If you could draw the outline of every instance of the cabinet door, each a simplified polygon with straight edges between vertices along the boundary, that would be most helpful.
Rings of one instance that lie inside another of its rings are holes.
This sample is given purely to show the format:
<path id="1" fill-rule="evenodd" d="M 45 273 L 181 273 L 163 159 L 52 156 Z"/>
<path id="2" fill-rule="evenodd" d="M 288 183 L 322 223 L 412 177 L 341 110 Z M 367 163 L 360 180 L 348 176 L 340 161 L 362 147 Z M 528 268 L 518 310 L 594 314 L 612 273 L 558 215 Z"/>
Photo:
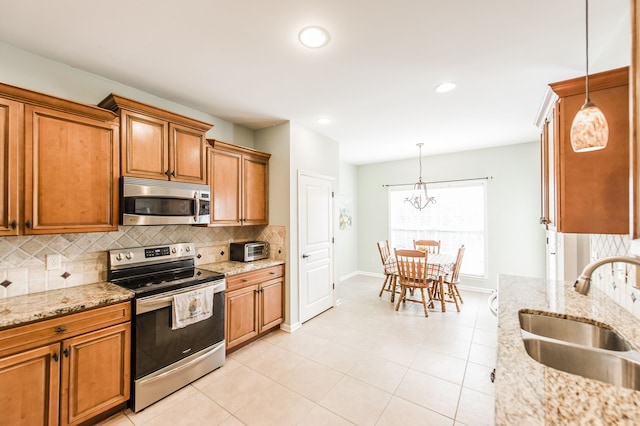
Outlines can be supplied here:
<path id="1" fill-rule="evenodd" d="M 61 410 L 60 425 L 78 424 L 128 400 L 130 391 L 130 323 L 128 322 L 68 339 L 62 342 L 63 350 Z"/>
<path id="2" fill-rule="evenodd" d="M 259 291 L 260 299 L 260 332 L 262 332 L 272 328 L 283 322 L 283 290 L 284 288 L 282 279 L 278 279 L 262 284 Z"/>
<path id="3" fill-rule="evenodd" d="M 259 329 L 256 298 L 258 289 L 258 285 L 251 285 L 246 287 L 226 293 L 226 302 L 225 306 L 226 324 L 225 330 L 226 346 L 227 350 L 258 335 Z"/>
<path id="4" fill-rule="evenodd" d="M 189 127 L 176 124 L 170 124 L 170 142 L 171 150 L 170 154 L 171 158 L 170 162 L 172 166 L 170 180 L 202 184 L 206 183 L 206 173 L 205 132 L 200 131 Z"/>
<path id="5" fill-rule="evenodd" d="M 118 228 L 118 129 L 116 122 L 107 122 L 40 107 L 26 105 L 25 110 L 25 225 L 25 234 L 39 234 L 73 232 L 112 231 Z"/>
<path id="6" fill-rule="evenodd" d="M 22 112 L 23 104 L 7 99 L 0 98 L 0 236 L 13 235 L 18 235 L 18 228 L 19 212 L 18 208 L 20 187 L 18 179 L 19 173 L 20 158 L 18 154 Z"/>
<path id="7" fill-rule="evenodd" d="M 0 411 L 2 415 L 1 423 L 8 425 L 58 425 L 60 363 L 59 354 L 60 345 L 57 343 L 27 351 L 14 355 L 0 358 Z"/>
<path id="8" fill-rule="evenodd" d="M 268 224 L 268 163 L 265 159 L 245 155 L 243 158 L 243 189 L 242 193 L 243 201 L 243 206 L 242 225 L 259 225 Z"/>
<path id="9" fill-rule="evenodd" d="M 241 225 L 241 183 L 242 155 L 228 151 L 212 149 L 209 152 L 209 185 L 211 189 L 212 200 L 211 201 L 211 224 L 228 226 Z"/>
<path id="10" fill-rule="evenodd" d="M 122 137 L 122 175 L 144 178 L 167 180 L 170 172 L 169 167 L 168 137 L 169 133 L 168 122 L 141 114 L 131 112 L 123 109 L 121 115 Z"/>

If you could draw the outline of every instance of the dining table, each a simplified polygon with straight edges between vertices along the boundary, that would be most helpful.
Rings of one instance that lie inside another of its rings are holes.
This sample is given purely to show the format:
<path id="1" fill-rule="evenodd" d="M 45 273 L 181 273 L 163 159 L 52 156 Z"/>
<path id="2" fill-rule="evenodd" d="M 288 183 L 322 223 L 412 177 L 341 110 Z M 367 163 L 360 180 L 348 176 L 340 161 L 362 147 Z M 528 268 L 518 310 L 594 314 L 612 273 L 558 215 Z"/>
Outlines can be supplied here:
<path id="1" fill-rule="evenodd" d="M 437 281 L 442 276 L 444 280 L 448 275 L 451 274 L 456 260 L 456 255 L 448 253 L 437 253 L 433 254 L 429 253 L 427 257 L 427 277 L 431 280 Z M 385 264 L 393 273 L 397 274 L 396 258 L 393 254 L 387 258 Z M 446 308 L 443 302 L 443 312 Z"/>

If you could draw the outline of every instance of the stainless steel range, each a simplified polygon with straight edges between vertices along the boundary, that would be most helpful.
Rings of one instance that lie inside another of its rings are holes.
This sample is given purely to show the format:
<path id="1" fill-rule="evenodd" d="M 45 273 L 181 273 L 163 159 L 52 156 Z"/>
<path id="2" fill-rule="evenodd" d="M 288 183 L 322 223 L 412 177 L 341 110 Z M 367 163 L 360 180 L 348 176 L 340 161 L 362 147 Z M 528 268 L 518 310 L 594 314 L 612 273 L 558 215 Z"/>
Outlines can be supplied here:
<path id="1" fill-rule="evenodd" d="M 114 250 L 109 251 L 108 281 L 135 292 L 132 352 L 132 390 L 131 409 L 136 412 L 223 365 L 225 361 L 224 322 L 224 298 L 225 282 L 224 275 L 195 267 L 195 246 L 192 242 L 157 246 Z M 201 316 L 190 318 L 183 322 L 180 310 L 186 307 L 186 315 L 195 313 L 195 307 Z M 185 300 L 191 300 L 190 304 L 184 305 Z"/>

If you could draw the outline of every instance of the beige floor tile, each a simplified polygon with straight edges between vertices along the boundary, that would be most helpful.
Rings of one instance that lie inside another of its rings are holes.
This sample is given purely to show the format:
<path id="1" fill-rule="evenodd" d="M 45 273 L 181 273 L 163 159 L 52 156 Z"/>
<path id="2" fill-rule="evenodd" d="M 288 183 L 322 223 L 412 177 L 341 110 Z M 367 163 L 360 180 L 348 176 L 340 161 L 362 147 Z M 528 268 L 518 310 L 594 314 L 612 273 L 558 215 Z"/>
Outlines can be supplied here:
<path id="1" fill-rule="evenodd" d="M 223 366 L 212 372 L 193 382 L 191 385 L 192 386 L 199 390 L 216 383 L 223 377 L 232 373 L 235 369 L 243 366 L 244 365 L 235 360 L 227 357 Z"/>
<path id="2" fill-rule="evenodd" d="M 447 417 L 454 418 L 461 390 L 461 386 L 418 371 L 410 369 L 403 379 L 395 393 L 398 396 L 432 410 L 437 412 Z"/>
<path id="3" fill-rule="evenodd" d="M 227 358 L 232 359 L 246 365 L 250 363 L 251 361 L 273 345 L 266 340 L 262 339 L 259 339 L 231 353 Z"/>
<path id="4" fill-rule="evenodd" d="M 424 349 L 421 349 L 412 363 L 411 368 L 445 380 L 459 384 L 462 384 L 467 361 L 462 359 Z"/>
<path id="5" fill-rule="evenodd" d="M 241 366 L 231 371 L 230 373 L 220 377 L 220 379 L 201 389 L 201 392 L 209 397 L 231 413 L 234 413 L 258 394 L 273 384 L 272 380 L 252 370 L 245 366 Z"/>
<path id="6" fill-rule="evenodd" d="M 465 424 L 475 426 L 494 425 L 495 401 L 493 397 L 467 388 L 463 388 L 458 409 L 456 416 L 456 420 Z"/>
<path id="7" fill-rule="evenodd" d="M 408 367 L 368 354 L 366 354 L 346 373 L 350 376 L 388 392 L 393 393 L 404 376 L 408 369 Z"/>
<path id="8" fill-rule="evenodd" d="M 183 401 L 194 395 L 197 391 L 193 386 L 189 385 L 171 394 L 157 402 L 134 414 L 129 408 L 125 412 L 128 418 L 136 425 L 141 425 L 153 418 L 166 412 L 178 409 L 181 405 Z"/>
<path id="9" fill-rule="evenodd" d="M 304 357 L 308 357 L 322 348 L 329 340 L 307 332 L 304 330 L 299 330 L 293 333 L 279 332 L 281 333 L 271 333 L 274 337 L 268 341 L 279 347 L 290 351 Z"/>
<path id="10" fill-rule="evenodd" d="M 274 380 L 278 380 L 278 379 L 301 363 L 306 358 L 274 345 L 270 345 L 269 347 L 264 347 L 264 351 L 250 361 L 247 365 L 250 368 Z"/>
<path id="11" fill-rule="evenodd" d="M 387 337 L 384 337 L 379 339 L 377 343 L 367 351 L 368 353 L 396 363 L 405 366 L 410 366 L 420 349 L 421 348 L 417 345 L 407 343 Z"/>
<path id="12" fill-rule="evenodd" d="M 134 425 L 125 414 L 123 411 L 101 422 L 97 423 L 97 426 L 132 426 Z"/>
<path id="13" fill-rule="evenodd" d="M 276 426 L 295 425 L 303 419 L 313 408 L 315 404 L 309 400 L 275 382 L 272 386 L 261 392 L 247 404 L 235 413 L 234 416 L 246 425 L 272 425 Z"/>
<path id="14" fill-rule="evenodd" d="M 155 426 L 199 426 L 204 424 L 211 425 L 218 425 L 225 421 L 231 414 L 201 393 L 196 391 L 194 394 L 180 402 L 180 408 L 175 410 L 168 410 L 142 424 L 144 425 Z"/>
<path id="15" fill-rule="evenodd" d="M 489 367 L 482 365 L 469 362 L 466 369 L 463 385 L 463 387 L 472 389 L 486 394 L 491 396 L 495 396 L 495 384 L 490 379 L 490 375 L 494 367 Z"/>
<path id="16" fill-rule="evenodd" d="M 387 405 L 376 425 L 377 426 L 403 426 L 418 425 L 441 426 L 449 426 L 453 425 L 453 419 L 442 415 L 401 398 L 393 396 Z"/>
<path id="17" fill-rule="evenodd" d="M 279 383 L 315 402 L 319 402 L 344 376 L 344 374 L 333 369 L 311 360 L 305 360 L 277 381 Z"/>
<path id="18" fill-rule="evenodd" d="M 320 405 L 348 420 L 359 425 L 374 425 L 391 397 L 389 393 L 350 377 L 344 377 L 327 395 L 320 403 Z"/>
<path id="19" fill-rule="evenodd" d="M 473 343 L 469 354 L 469 361 L 472 362 L 494 368 L 496 364 L 497 358 L 497 349 L 494 347 L 487 346 L 479 344 Z"/>
<path id="20" fill-rule="evenodd" d="M 233 416 L 229 416 L 225 421 L 220 424 L 220 426 L 244 426 L 244 423 L 243 423 L 235 417 Z"/>
<path id="21" fill-rule="evenodd" d="M 354 424 L 332 412 L 320 406 L 315 406 L 308 415 L 304 417 L 298 424 L 302 426 L 347 426 Z"/>
<path id="22" fill-rule="evenodd" d="M 492 347 L 497 348 L 497 327 L 494 331 L 490 331 L 479 329 L 475 329 L 473 337 L 472 342 Z"/>
<path id="23" fill-rule="evenodd" d="M 308 358 L 312 360 L 339 371 L 345 373 L 349 371 L 364 354 L 364 352 L 335 342 L 329 342 L 318 351 Z"/>
<path id="24" fill-rule="evenodd" d="M 466 360 L 468 358 L 471 345 L 471 341 L 451 338 L 443 334 L 439 334 L 424 340 L 422 347 L 432 351 L 451 356 Z"/>

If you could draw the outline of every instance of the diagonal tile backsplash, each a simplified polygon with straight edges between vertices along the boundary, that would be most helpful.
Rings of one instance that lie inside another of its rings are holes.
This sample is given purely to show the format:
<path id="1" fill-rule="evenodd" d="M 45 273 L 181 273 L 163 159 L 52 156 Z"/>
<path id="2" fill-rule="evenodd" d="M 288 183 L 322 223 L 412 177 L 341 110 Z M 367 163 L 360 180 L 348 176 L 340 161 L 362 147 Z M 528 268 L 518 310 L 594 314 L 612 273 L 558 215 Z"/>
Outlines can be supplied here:
<path id="1" fill-rule="evenodd" d="M 108 251 L 114 249 L 184 242 L 194 242 L 200 258 L 196 260 L 197 264 L 205 264 L 229 259 L 229 242 L 254 240 L 267 241 L 271 244 L 271 258 L 284 260 L 286 255 L 285 247 L 286 231 L 285 226 L 213 227 L 197 227 L 186 225 L 172 225 L 170 226 L 120 226 L 118 231 L 103 233 L 84 233 L 7 237 L 0 237 L 0 298 L 8 297 L 54 289 L 106 281 Z M 62 262 L 61 269 L 45 271 L 46 255 L 60 254 Z M 62 276 L 65 272 L 70 275 L 66 279 Z"/>

